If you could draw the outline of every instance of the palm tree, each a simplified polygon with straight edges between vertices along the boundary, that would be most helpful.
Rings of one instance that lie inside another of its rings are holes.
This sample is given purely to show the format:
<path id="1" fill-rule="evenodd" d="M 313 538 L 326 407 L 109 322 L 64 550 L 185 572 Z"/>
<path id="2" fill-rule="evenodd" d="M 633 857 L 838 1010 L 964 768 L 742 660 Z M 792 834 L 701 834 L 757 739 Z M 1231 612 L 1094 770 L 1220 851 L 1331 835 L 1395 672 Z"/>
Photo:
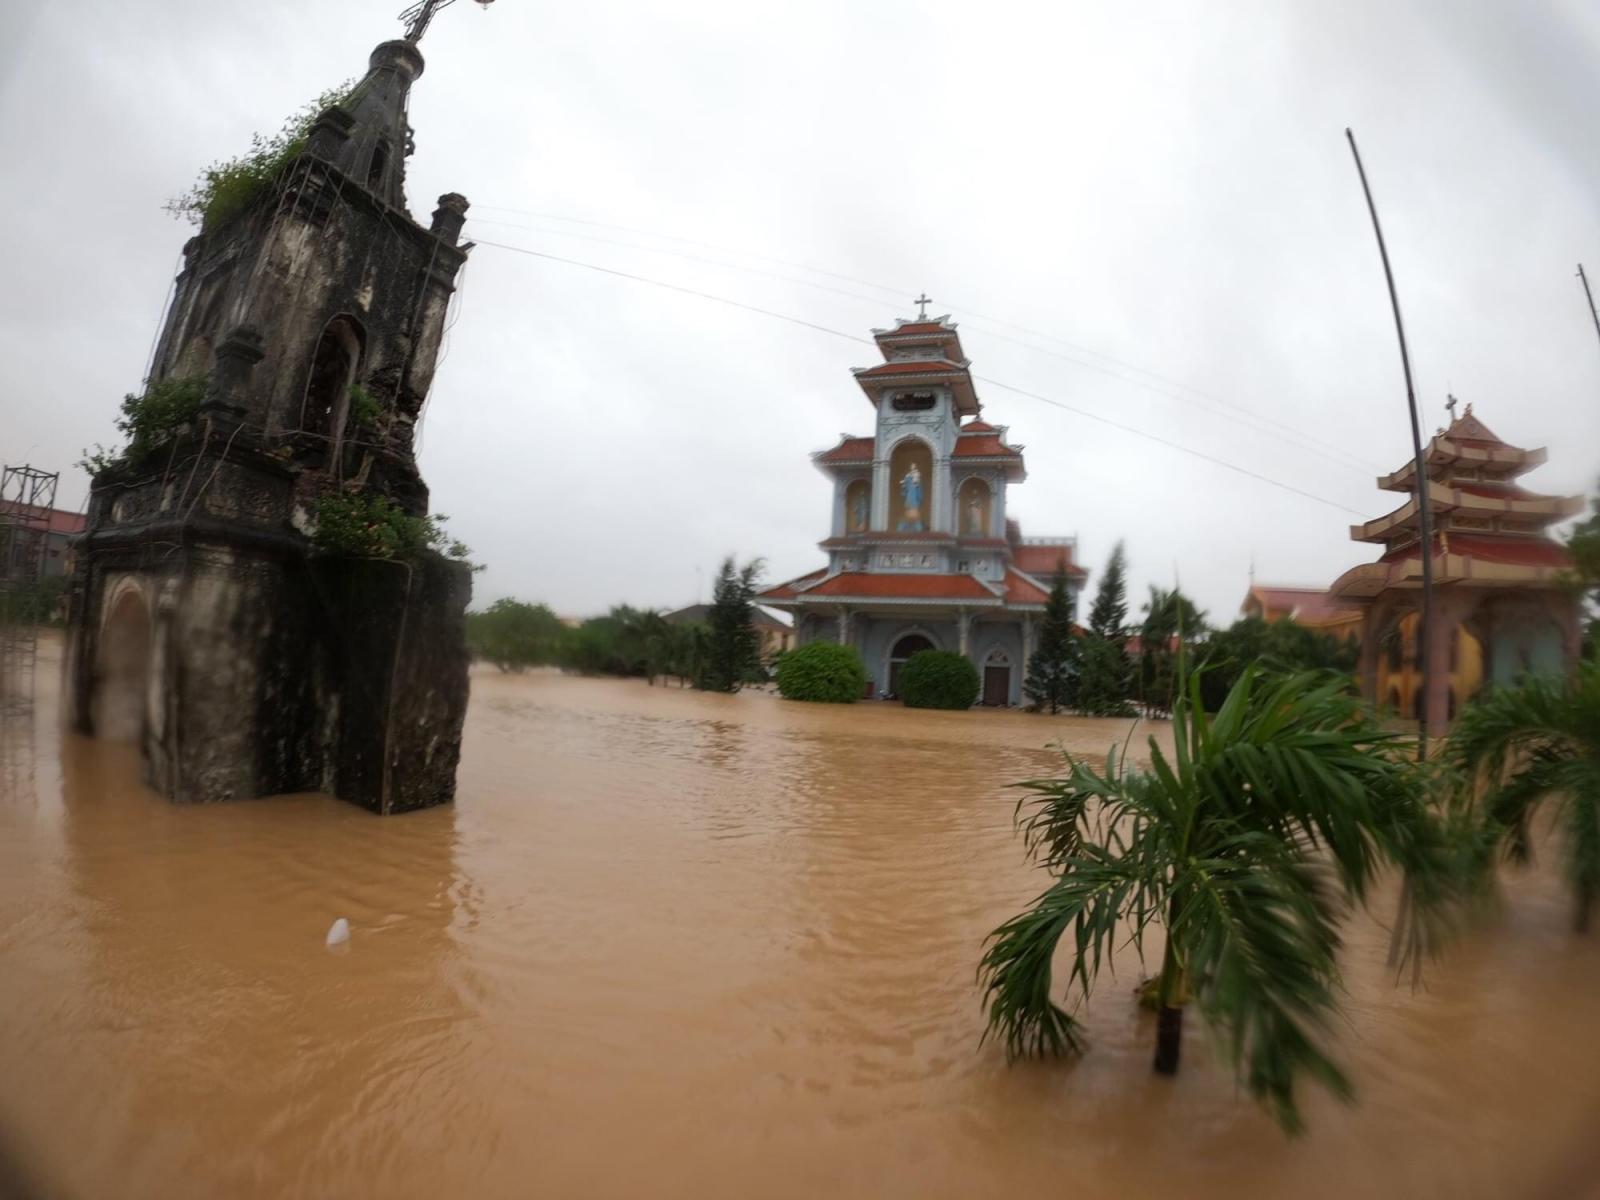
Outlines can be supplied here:
<path id="1" fill-rule="evenodd" d="M 1515 687 L 1496 690 L 1470 704 L 1456 720 L 1448 746 L 1448 758 L 1473 782 L 1481 785 L 1483 863 L 1486 867 L 1498 847 L 1515 861 L 1526 861 L 1530 852 L 1529 825 L 1540 802 L 1549 799 L 1557 805 L 1556 820 L 1564 836 L 1565 872 L 1575 900 L 1575 929 L 1586 933 L 1600 889 L 1600 662 L 1584 663 L 1570 681 L 1536 676 Z"/>
<path id="2" fill-rule="evenodd" d="M 1434 917 L 1453 894 L 1454 860 L 1424 800 L 1422 785 L 1397 736 L 1383 730 L 1337 675 L 1321 671 L 1271 677 L 1251 667 L 1243 673 L 1213 718 L 1200 703 L 1200 674 L 1189 674 L 1174 706 L 1172 758 L 1150 738 L 1148 772 L 1113 751 L 1103 772 L 1069 756 L 1067 777 L 1029 782 L 1017 816 L 1028 849 L 1056 878 L 1031 908 L 994 931 L 980 968 L 988 1004 L 988 1033 L 1004 1037 L 1011 1057 L 1082 1050 L 1076 1018 L 1052 999 L 1051 957 L 1070 930 L 1073 955 L 1067 990 L 1086 999 L 1106 955 L 1126 936 L 1140 952 L 1151 925 L 1161 926 L 1166 938 L 1156 990 L 1158 1013 L 1155 1070 L 1171 1075 L 1178 1067 L 1185 996 L 1220 1034 L 1241 1080 L 1291 1134 L 1301 1128 L 1294 1083 L 1306 1074 L 1347 1099 L 1351 1085 L 1324 1050 L 1339 988 L 1339 920 L 1350 904 L 1364 901 L 1379 865 L 1395 862 L 1405 871 L 1422 917 Z M 1441 929 L 1435 919 L 1414 922 L 1408 953 L 1419 953 Z"/>

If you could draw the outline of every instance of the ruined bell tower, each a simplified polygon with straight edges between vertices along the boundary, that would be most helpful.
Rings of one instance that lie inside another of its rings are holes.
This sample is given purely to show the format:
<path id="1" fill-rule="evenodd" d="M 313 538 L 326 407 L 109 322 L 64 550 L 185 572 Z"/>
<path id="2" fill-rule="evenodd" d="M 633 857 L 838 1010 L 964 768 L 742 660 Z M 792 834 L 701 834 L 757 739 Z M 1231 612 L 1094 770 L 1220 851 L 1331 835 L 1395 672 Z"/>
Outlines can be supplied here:
<path id="1" fill-rule="evenodd" d="M 467 692 L 464 618 L 471 570 L 417 540 L 430 501 L 414 457 L 414 432 L 432 380 L 450 299 L 470 247 L 459 243 L 468 203 L 456 193 L 441 197 L 428 225 L 415 222 L 404 205 L 405 162 L 413 147 L 406 100 L 425 63 L 417 44 L 426 19 L 414 22 L 409 37 L 378 45 L 360 82 L 319 116 L 273 174 L 228 210 L 213 208 L 187 247 L 146 387 L 145 425 L 94 478 L 72 595 L 65 692 L 70 725 L 81 733 L 137 741 L 151 783 L 174 800 L 199 802 L 319 788 L 383 814 L 451 800 Z M 406 536 L 384 551 L 351 551 L 324 536 L 335 511 L 384 516 Z"/>

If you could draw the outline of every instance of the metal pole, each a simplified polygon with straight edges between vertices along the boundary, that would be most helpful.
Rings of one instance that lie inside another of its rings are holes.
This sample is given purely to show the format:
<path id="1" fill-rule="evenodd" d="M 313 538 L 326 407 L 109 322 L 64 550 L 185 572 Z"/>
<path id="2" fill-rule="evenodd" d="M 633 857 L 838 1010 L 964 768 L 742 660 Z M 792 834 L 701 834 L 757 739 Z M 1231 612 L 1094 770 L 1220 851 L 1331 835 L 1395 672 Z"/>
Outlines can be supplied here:
<path id="1" fill-rule="evenodd" d="M 1582 264 L 1579 263 L 1577 269 L 1578 278 L 1582 281 L 1598 337 L 1600 335 L 1600 314 L 1596 311 L 1594 298 Z"/>
<path id="2" fill-rule="evenodd" d="M 1432 674 L 1430 635 L 1432 600 L 1432 529 L 1427 473 L 1409 356 L 1394 279 L 1376 208 L 1353 133 L 1347 127 L 1346 135 L 1353 154 L 1374 228 L 1387 283 L 1399 344 L 1406 386 L 1414 451 L 1415 493 L 1419 516 L 1422 553 L 1422 601 L 1418 632 L 1420 673 L 1422 690 L 1417 755 L 1419 762 L 1426 761 L 1429 735 L 1428 714 Z"/>

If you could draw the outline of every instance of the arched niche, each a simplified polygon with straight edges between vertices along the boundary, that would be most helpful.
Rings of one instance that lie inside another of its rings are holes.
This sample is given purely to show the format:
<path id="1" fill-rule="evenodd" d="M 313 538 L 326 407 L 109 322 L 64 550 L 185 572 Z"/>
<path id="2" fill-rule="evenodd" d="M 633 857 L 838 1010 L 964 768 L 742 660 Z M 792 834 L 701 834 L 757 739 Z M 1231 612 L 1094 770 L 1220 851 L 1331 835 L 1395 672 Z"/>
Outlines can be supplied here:
<path id="1" fill-rule="evenodd" d="M 901 633 L 892 643 L 889 652 L 887 673 L 888 685 L 886 695 L 890 697 L 898 697 L 898 681 L 901 668 L 911 656 L 925 650 L 934 650 L 939 648 L 932 636 L 919 630 L 912 630 Z"/>
<path id="2" fill-rule="evenodd" d="M 871 515 L 871 483 L 863 479 L 853 481 L 847 485 L 845 492 L 845 531 L 852 534 L 865 532 L 870 529 Z"/>
<path id="3" fill-rule="evenodd" d="M 993 527 L 992 492 L 986 481 L 976 477 L 968 477 L 960 486 L 957 499 L 958 518 L 957 529 L 961 536 L 984 537 L 990 536 Z"/>
<path id="4" fill-rule="evenodd" d="M 931 528 L 933 461 L 931 447 L 919 438 L 906 438 L 894 448 L 890 461 L 890 530 L 898 532 L 925 532 Z"/>
<path id="5" fill-rule="evenodd" d="M 113 594 L 97 643 L 91 718 L 96 736 L 113 741 L 138 743 L 144 730 L 152 645 L 151 617 L 148 604 L 139 587 L 129 586 Z"/>
<path id="6" fill-rule="evenodd" d="M 331 319 L 325 327 L 316 345 L 302 403 L 299 428 L 302 432 L 325 439 L 331 452 L 337 449 L 348 417 L 350 392 L 362 359 L 365 337 L 363 328 L 354 317 L 341 315 Z"/>

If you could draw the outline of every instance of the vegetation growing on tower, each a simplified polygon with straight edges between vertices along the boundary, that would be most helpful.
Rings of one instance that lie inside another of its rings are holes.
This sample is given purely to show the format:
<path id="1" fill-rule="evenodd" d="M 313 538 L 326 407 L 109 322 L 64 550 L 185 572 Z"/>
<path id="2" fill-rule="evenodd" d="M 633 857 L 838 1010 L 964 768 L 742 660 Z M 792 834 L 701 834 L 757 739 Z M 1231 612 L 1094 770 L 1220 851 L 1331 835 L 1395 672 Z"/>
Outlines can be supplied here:
<path id="1" fill-rule="evenodd" d="M 284 169 L 304 151 L 312 125 L 323 111 L 343 103 L 353 91 L 353 79 L 328 90 L 290 116 L 275 134 L 252 133 L 249 151 L 230 159 L 220 160 L 205 168 L 189 190 L 165 204 L 166 210 L 205 229 L 216 229 L 238 215 L 279 178 Z"/>

